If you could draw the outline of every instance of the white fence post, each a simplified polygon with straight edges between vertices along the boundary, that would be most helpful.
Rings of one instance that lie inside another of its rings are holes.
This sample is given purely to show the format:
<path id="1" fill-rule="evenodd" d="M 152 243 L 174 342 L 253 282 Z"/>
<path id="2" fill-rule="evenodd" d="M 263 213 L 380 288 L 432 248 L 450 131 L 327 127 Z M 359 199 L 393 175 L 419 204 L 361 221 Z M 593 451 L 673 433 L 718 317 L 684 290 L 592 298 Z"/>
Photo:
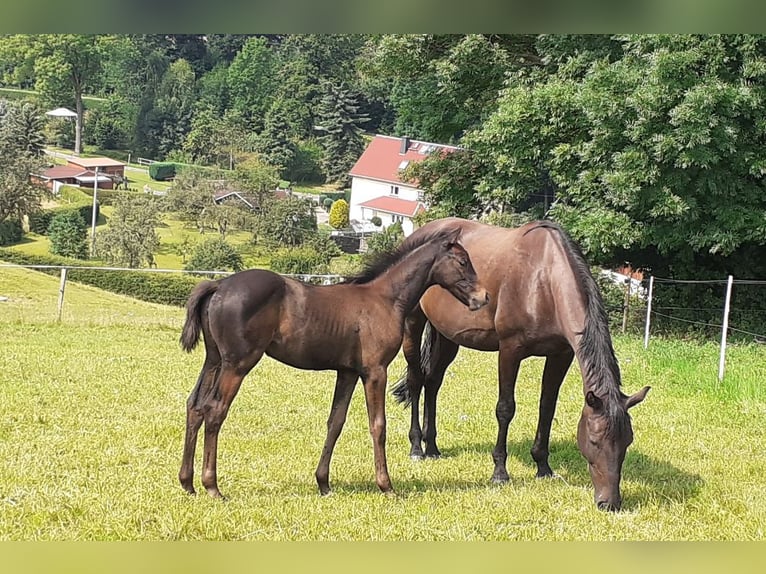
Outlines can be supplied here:
<path id="1" fill-rule="evenodd" d="M 728 277 L 723 319 L 721 343 L 718 378 L 719 382 L 723 381 L 724 375 L 726 346 L 731 295 L 733 280 L 733 276 L 729 275 Z"/>
<path id="2" fill-rule="evenodd" d="M 648 347 L 649 336 L 650 322 L 652 303 L 653 289 L 654 277 L 650 276 L 648 295 L 647 302 L 647 308 L 645 324 L 644 344 L 644 348 L 647 349 Z"/>
<path id="3" fill-rule="evenodd" d="M 57 321 L 61 321 L 64 299 L 64 295 L 67 277 L 67 268 L 61 268 L 61 277 L 60 282 L 58 302 L 57 315 Z"/>

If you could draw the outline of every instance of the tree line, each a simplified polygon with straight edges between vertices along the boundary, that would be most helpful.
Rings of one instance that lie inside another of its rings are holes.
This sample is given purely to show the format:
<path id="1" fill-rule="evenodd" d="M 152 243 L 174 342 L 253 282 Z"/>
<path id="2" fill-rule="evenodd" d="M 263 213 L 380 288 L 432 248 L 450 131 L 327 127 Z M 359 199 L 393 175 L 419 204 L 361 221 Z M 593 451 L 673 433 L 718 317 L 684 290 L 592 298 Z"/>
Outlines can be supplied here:
<path id="1" fill-rule="evenodd" d="M 735 276 L 758 278 L 766 277 L 766 197 L 763 180 L 766 163 L 766 43 L 763 35 L 303 35 L 17 35 L 0 37 L 0 80 L 6 86 L 36 89 L 46 104 L 77 106 L 84 93 L 103 99 L 84 113 L 84 140 L 104 148 L 126 148 L 138 155 L 232 168 L 253 153 L 291 181 L 327 181 L 347 186 L 347 171 L 364 148 L 364 131 L 460 145 L 464 152 L 434 157 L 408 168 L 408 176 L 418 180 L 431 207 L 428 216 L 456 215 L 483 218 L 502 225 L 514 225 L 533 218 L 550 217 L 564 224 L 592 261 L 606 266 L 627 263 L 658 275 L 683 278 Z"/>

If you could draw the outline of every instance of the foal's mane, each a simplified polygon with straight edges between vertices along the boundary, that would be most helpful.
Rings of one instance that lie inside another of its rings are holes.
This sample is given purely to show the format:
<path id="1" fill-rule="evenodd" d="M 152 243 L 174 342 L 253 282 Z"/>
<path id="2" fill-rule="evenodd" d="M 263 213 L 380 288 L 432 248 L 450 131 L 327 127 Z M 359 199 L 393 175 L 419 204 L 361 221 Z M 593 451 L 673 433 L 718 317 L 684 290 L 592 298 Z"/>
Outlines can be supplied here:
<path id="1" fill-rule="evenodd" d="M 353 276 L 349 277 L 341 283 L 349 284 L 363 284 L 368 283 L 380 276 L 387 270 L 401 261 L 416 249 L 436 239 L 443 239 L 454 233 L 455 229 L 447 229 L 425 234 L 414 234 L 407 238 L 396 247 L 389 250 L 375 254 L 365 266 L 361 272 Z"/>
<path id="2" fill-rule="evenodd" d="M 578 354 L 584 361 L 585 387 L 601 398 L 604 403 L 609 426 L 614 430 L 619 430 L 627 419 L 627 412 L 622 404 L 624 396 L 621 390 L 621 376 L 617 359 L 614 350 L 609 330 L 609 322 L 600 290 L 593 277 L 588 264 L 580 248 L 560 225 L 548 220 L 539 222 L 525 233 L 541 228 L 549 229 L 555 231 L 567 256 L 578 283 L 578 288 L 582 296 L 586 311 L 585 325 L 581 335 Z"/>

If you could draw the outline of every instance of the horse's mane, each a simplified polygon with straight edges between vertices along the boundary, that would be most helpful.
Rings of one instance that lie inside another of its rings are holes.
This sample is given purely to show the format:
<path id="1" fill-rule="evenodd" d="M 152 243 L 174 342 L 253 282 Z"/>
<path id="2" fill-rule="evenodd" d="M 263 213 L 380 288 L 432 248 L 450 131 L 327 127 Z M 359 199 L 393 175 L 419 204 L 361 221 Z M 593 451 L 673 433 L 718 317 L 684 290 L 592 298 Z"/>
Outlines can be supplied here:
<path id="1" fill-rule="evenodd" d="M 609 322 L 600 290 L 591 273 L 590 268 L 580 248 L 560 225 L 548 220 L 539 222 L 525 233 L 540 228 L 550 229 L 555 231 L 569 260 L 585 304 L 586 316 L 584 328 L 581 334 L 578 356 L 583 358 L 586 388 L 596 394 L 604 403 L 609 424 L 615 430 L 623 425 L 627 419 L 627 412 L 622 404 L 624 396 L 621 390 L 621 376 L 617 359 L 614 350 L 609 329 Z"/>
<path id="2" fill-rule="evenodd" d="M 454 233 L 455 229 L 448 229 L 424 234 L 414 234 L 405 239 L 397 246 L 387 251 L 380 252 L 372 256 L 365 265 L 363 270 L 357 274 L 349 277 L 341 283 L 350 284 L 363 284 L 368 283 L 381 275 L 387 270 L 402 260 L 413 251 L 437 238 L 442 239 Z"/>

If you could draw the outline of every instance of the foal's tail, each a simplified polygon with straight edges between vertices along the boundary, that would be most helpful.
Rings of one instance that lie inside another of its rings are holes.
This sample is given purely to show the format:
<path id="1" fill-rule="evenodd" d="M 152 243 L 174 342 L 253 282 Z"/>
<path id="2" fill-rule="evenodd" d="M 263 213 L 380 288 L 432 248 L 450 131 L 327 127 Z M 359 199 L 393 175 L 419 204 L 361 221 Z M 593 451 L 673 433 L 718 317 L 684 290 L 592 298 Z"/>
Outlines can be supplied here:
<path id="1" fill-rule="evenodd" d="M 186 305 L 187 313 L 186 320 L 181 333 L 180 340 L 181 346 L 185 351 L 190 352 L 195 348 L 199 340 L 202 322 L 201 317 L 203 306 L 207 301 L 209 296 L 217 290 L 219 285 L 219 281 L 203 281 L 194 288 L 190 295 Z"/>
<path id="2" fill-rule="evenodd" d="M 434 345 L 437 339 L 437 332 L 431 325 L 430 321 L 426 321 L 423 333 L 423 340 L 420 355 L 420 368 L 423 379 L 431 375 L 432 370 L 431 365 Z M 397 402 L 402 403 L 405 408 L 411 405 L 412 398 L 407 380 L 406 372 L 394 385 L 391 391 Z"/>

